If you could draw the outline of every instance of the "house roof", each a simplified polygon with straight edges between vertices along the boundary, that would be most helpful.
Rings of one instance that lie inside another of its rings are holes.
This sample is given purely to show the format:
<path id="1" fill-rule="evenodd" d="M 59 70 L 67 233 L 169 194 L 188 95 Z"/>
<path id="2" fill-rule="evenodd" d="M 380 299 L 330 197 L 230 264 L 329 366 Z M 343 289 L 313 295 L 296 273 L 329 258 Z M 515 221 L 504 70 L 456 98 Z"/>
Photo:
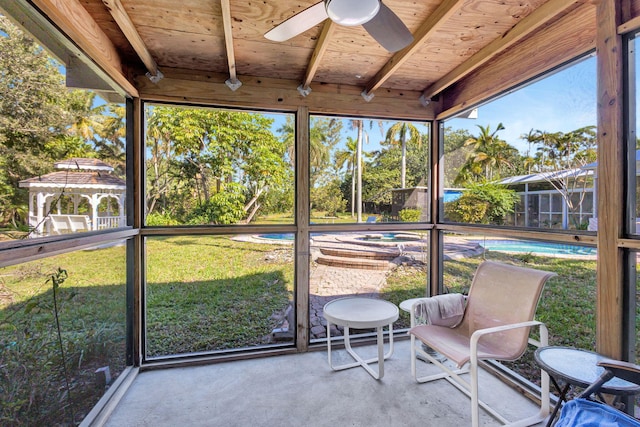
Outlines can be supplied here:
<path id="1" fill-rule="evenodd" d="M 567 178 L 575 178 L 585 176 L 590 176 L 594 174 L 594 170 L 587 170 L 580 168 L 573 169 L 550 172 L 544 172 L 532 174 L 522 175 L 505 178 L 499 181 L 500 184 L 508 185 L 529 183 L 546 182 L 550 180 L 559 180 Z"/>
<path id="2" fill-rule="evenodd" d="M 639 174 L 640 172 L 640 150 L 636 150 L 635 154 L 636 168 L 636 173 Z M 597 167 L 598 163 L 597 161 L 588 164 L 582 167 L 584 169 L 591 169 L 595 170 Z"/>

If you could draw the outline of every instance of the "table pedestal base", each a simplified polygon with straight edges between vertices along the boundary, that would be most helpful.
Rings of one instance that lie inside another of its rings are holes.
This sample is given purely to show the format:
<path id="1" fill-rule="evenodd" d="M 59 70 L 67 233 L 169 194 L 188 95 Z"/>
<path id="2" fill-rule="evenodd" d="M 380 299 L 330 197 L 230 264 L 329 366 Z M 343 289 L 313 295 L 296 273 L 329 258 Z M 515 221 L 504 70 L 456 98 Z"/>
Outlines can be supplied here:
<path id="1" fill-rule="evenodd" d="M 331 368 L 336 371 L 350 368 L 358 366 L 362 366 L 374 379 L 381 379 L 384 375 L 384 360 L 388 359 L 393 353 L 393 332 L 392 323 L 388 325 L 389 333 L 389 350 L 385 355 L 384 350 L 383 325 L 376 328 L 377 334 L 377 344 L 378 356 L 374 358 L 364 359 L 357 354 L 352 348 L 350 342 L 349 327 L 344 327 L 344 338 L 345 348 L 355 362 L 334 366 L 332 362 L 331 337 L 331 323 L 327 320 L 327 334 L 328 356 L 328 361 Z M 374 363 L 378 363 L 378 371 L 377 373 L 368 365 Z"/>

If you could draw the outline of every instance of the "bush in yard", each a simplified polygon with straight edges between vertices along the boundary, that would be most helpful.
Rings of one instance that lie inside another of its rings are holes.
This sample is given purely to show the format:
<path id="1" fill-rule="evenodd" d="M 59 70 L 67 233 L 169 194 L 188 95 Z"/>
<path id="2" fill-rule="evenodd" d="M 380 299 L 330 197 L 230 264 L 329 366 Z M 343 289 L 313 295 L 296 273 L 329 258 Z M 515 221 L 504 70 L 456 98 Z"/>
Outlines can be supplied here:
<path id="1" fill-rule="evenodd" d="M 215 224 L 219 225 L 230 224 L 234 224 L 243 219 L 246 213 L 244 209 L 244 203 L 245 199 L 240 185 L 231 183 L 225 185 L 224 190 L 213 195 L 210 199 L 194 209 L 189 216 L 188 223 L 193 225 L 206 224 Z"/>
<path id="2" fill-rule="evenodd" d="M 445 214 L 448 219 L 456 222 L 471 223 L 494 224 L 502 224 L 506 215 L 513 212 L 516 204 L 519 198 L 516 192 L 496 183 L 484 182 L 470 185 L 457 200 L 445 204 Z"/>
<path id="3" fill-rule="evenodd" d="M 156 212 L 152 212 L 146 216 L 146 226 L 169 226 L 180 225 L 180 223 L 177 219 L 173 218 L 170 214 L 165 212 L 163 213 Z"/>
<path id="4" fill-rule="evenodd" d="M 408 209 L 403 209 L 399 211 L 399 215 L 400 221 L 405 222 L 419 222 L 421 215 L 421 210 L 419 209 L 410 209 L 406 208 Z"/>
<path id="5" fill-rule="evenodd" d="M 312 189 L 311 194 L 311 199 L 315 209 L 321 211 L 325 211 L 327 216 L 337 216 L 338 212 L 344 212 L 346 208 L 347 203 L 343 196 L 338 183 L 336 182 L 332 182 L 324 186 Z"/>

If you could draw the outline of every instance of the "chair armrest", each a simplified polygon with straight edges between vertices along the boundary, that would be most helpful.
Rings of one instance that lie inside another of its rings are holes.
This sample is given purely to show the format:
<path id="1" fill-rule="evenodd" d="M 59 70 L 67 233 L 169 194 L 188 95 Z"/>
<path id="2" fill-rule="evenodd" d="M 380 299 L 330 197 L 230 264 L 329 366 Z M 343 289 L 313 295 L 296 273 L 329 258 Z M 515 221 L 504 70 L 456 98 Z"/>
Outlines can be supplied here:
<path id="1" fill-rule="evenodd" d="M 596 364 L 605 368 L 621 369 L 622 370 L 634 372 L 640 374 L 640 366 L 632 363 L 611 359 L 603 359 Z"/>
<path id="2" fill-rule="evenodd" d="M 513 329 L 536 326 L 540 326 L 540 338 L 539 347 L 543 347 L 548 345 L 548 330 L 545 324 L 539 321 L 533 320 L 534 321 L 529 321 L 511 324 L 477 330 L 471 335 L 470 342 L 470 355 L 472 363 L 477 363 L 477 348 L 479 340 L 485 335 Z"/>
<path id="3" fill-rule="evenodd" d="M 602 367 L 611 372 L 613 376 L 624 379 L 624 380 L 635 383 L 640 385 L 640 366 L 633 363 L 610 359 L 603 359 L 596 364 Z"/>

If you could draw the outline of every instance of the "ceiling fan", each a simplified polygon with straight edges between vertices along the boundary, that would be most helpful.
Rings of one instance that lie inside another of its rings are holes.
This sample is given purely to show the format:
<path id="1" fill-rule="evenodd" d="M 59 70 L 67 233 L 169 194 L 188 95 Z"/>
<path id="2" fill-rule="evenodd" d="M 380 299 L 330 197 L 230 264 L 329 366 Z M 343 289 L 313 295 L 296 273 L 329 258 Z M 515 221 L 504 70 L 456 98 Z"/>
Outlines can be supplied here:
<path id="1" fill-rule="evenodd" d="M 396 14 L 379 0 L 322 0 L 279 24 L 264 35 L 267 39 L 280 42 L 285 41 L 313 27 L 328 18 L 339 25 L 348 26 L 362 25 L 367 32 L 383 47 L 390 52 L 395 52 L 409 45 L 413 40 L 412 34 Z"/>

